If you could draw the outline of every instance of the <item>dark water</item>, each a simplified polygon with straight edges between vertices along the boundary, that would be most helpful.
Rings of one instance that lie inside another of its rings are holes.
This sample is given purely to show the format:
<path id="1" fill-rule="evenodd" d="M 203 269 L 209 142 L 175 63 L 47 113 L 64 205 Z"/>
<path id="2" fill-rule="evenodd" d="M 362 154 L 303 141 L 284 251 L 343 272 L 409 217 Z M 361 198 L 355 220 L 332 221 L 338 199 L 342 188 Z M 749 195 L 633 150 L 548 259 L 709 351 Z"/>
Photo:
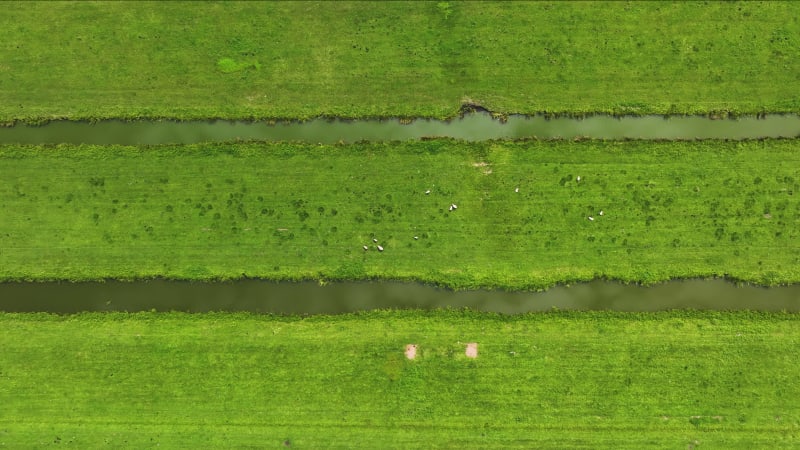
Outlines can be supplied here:
<path id="1" fill-rule="evenodd" d="M 510 314 L 553 309 L 637 311 L 651 311 L 675 309 L 800 311 L 800 285 L 765 289 L 751 286 L 738 287 L 723 280 L 696 280 L 674 281 L 650 287 L 644 287 L 599 281 L 566 287 L 557 287 L 544 292 L 463 291 L 457 292 L 411 283 L 381 282 L 333 283 L 322 286 L 314 282 L 292 283 L 279 283 L 251 280 L 232 283 L 199 283 L 158 281 L 87 283 L 0 283 L 0 310 L 8 312 L 42 311 L 64 313 L 87 311 L 145 311 L 149 310 L 201 312 L 214 311 L 246 311 L 262 313 L 299 314 L 333 314 L 372 309 L 469 307 L 473 309 Z"/>
<path id="2" fill-rule="evenodd" d="M 301 141 L 317 143 L 353 142 L 363 140 L 410 140 L 436 136 L 457 138 L 472 141 L 495 139 L 544 138 L 569 138 L 583 137 L 603 139 L 731 139 L 795 137 L 800 136 L 800 115 L 768 115 L 762 118 L 748 117 L 737 119 L 715 120 L 698 116 L 680 116 L 667 118 L 656 116 L 615 118 L 608 116 L 593 116 L 582 119 L 560 118 L 550 119 L 540 116 L 510 116 L 506 123 L 494 119 L 487 113 L 473 113 L 452 121 L 416 120 L 409 124 L 403 124 L 398 120 L 379 120 L 345 121 L 318 119 L 301 123 L 279 123 L 275 124 L 221 121 L 203 122 L 141 121 L 134 122 L 106 121 L 94 124 L 82 122 L 56 121 L 43 126 L 28 126 L 0 127 L 0 143 L 43 144 L 47 143 L 144 145 L 149 144 L 179 143 L 183 144 L 214 141 L 249 140 L 280 141 Z"/>

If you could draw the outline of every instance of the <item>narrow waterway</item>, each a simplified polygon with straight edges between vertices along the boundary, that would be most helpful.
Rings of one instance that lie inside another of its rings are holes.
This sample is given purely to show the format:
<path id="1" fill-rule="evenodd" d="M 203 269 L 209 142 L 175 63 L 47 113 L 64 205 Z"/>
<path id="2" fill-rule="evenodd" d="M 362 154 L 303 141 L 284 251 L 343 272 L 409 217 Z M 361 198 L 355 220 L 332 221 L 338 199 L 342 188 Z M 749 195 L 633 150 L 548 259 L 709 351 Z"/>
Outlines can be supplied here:
<path id="1" fill-rule="evenodd" d="M 55 121 L 42 126 L 19 125 L 12 127 L 0 127 L 0 144 L 55 144 L 59 143 L 82 144 L 96 144 L 147 145 L 171 143 L 180 144 L 232 140 L 301 141 L 315 143 L 403 140 L 412 140 L 427 137 L 449 137 L 473 141 L 496 139 L 549 138 L 573 139 L 579 137 L 602 139 L 723 139 L 790 138 L 800 136 L 800 115 L 768 115 L 762 118 L 750 117 L 717 120 L 698 116 L 680 116 L 665 118 L 660 116 L 628 117 L 593 116 L 581 119 L 565 118 L 548 119 L 542 116 L 511 116 L 504 122 L 494 119 L 487 113 L 470 113 L 458 119 L 446 121 L 420 119 L 404 124 L 399 119 L 351 121 L 317 119 L 305 122 L 278 123 L 217 121 L 205 122 L 141 121 L 130 122 L 106 121 L 93 124 L 83 122 Z"/>
<path id="2" fill-rule="evenodd" d="M 684 309 L 738 310 L 742 309 L 800 311 L 800 285 L 768 289 L 749 286 L 738 287 L 723 280 L 685 280 L 644 287 L 601 281 L 551 289 L 543 293 L 488 291 L 453 292 L 419 284 L 384 282 L 338 283 L 320 286 L 316 283 L 275 283 L 253 280 L 230 283 L 197 283 L 156 281 L 88 283 L 0 283 L 0 312 L 47 311 L 51 312 L 172 310 L 198 312 L 222 310 L 288 314 L 342 313 L 383 308 L 468 308 L 509 314 L 553 309 L 640 311 Z M 0 144 L 98 144 L 147 145 L 171 143 L 180 144 L 234 140 L 297 141 L 326 143 L 386 140 L 411 140 L 429 137 L 450 137 L 473 141 L 496 139 L 547 138 L 648 139 L 723 139 L 792 138 L 800 136 L 800 115 L 772 115 L 719 120 L 696 116 L 664 117 L 625 117 L 593 116 L 581 119 L 511 116 L 505 121 L 494 120 L 489 113 L 477 112 L 450 121 L 416 120 L 406 124 L 398 120 L 341 121 L 320 119 L 299 123 L 262 123 L 218 121 L 203 122 L 141 121 L 134 122 L 108 121 L 93 124 L 80 122 L 57 121 L 41 126 L 0 127 Z"/>
<path id="3" fill-rule="evenodd" d="M 332 283 L 322 286 L 315 282 L 281 283 L 251 280 L 228 283 L 194 283 L 157 280 L 153 281 L 89 283 L 0 283 L 0 311 L 73 313 L 85 311 L 177 311 L 196 312 L 219 311 L 248 311 L 258 313 L 297 314 L 335 314 L 357 311 L 392 308 L 465 308 L 509 314 L 558 309 L 569 310 L 655 311 L 675 309 L 800 311 L 800 286 L 765 288 L 750 286 L 737 286 L 722 279 L 673 281 L 650 287 L 646 287 L 601 281 L 554 288 L 544 292 L 464 291 L 456 292 L 413 283 L 382 282 Z"/>

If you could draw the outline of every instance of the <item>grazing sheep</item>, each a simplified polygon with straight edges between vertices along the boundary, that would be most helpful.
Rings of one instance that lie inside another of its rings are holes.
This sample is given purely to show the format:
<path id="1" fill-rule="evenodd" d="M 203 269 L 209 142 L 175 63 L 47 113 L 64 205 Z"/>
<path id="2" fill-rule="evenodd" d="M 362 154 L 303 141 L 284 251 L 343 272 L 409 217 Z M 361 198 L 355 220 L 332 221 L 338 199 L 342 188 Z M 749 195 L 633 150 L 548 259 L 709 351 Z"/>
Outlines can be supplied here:
<path id="1" fill-rule="evenodd" d="M 599 213 L 600 216 L 603 216 L 604 215 L 604 211 L 602 210 L 600 210 Z"/>
<path id="2" fill-rule="evenodd" d="M 452 211 L 456 209 L 457 209 L 457 205 L 455 204 L 451 204 L 449 210 Z"/>
<path id="3" fill-rule="evenodd" d="M 368 246 L 364 245 L 363 248 L 366 252 L 368 250 Z"/>
<path id="4" fill-rule="evenodd" d="M 519 188 L 517 188 L 519 187 L 515 188 L 515 193 L 518 193 L 519 192 Z"/>
<path id="5" fill-rule="evenodd" d="M 418 236 L 414 236 L 414 240 L 418 240 L 419 239 Z"/>
<path id="6" fill-rule="evenodd" d="M 426 190 L 425 193 L 427 195 L 429 195 L 431 191 L 430 190 Z"/>
<path id="7" fill-rule="evenodd" d="M 373 242 L 376 243 L 379 241 L 375 238 L 373 238 Z"/>
<path id="8" fill-rule="evenodd" d="M 581 177 L 579 176 L 577 176 L 576 179 L 577 182 L 580 182 L 581 181 Z"/>
<path id="9" fill-rule="evenodd" d="M 588 219 L 590 221 L 594 221 L 594 218 L 591 216 L 589 216 Z"/>
<path id="10" fill-rule="evenodd" d="M 381 253 L 384 249 L 382 246 L 378 245 L 377 248 Z"/>

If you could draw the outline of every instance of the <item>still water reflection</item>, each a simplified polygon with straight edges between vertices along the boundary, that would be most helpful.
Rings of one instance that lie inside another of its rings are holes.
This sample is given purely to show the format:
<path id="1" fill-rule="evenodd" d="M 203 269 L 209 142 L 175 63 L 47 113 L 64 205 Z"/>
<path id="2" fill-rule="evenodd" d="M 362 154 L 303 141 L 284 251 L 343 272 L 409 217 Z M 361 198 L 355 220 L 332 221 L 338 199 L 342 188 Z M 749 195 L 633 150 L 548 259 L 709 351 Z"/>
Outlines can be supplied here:
<path id="1" fill-rule="evenodd" d="M 286 314 L 332 314 L 376 309 L 468 307 L 473 309 L 510 314 L 553 309 L 636 311 L 651 311 L 676 309 L 800 311 L 800 285 L 767 289 L 753 286 L 738 287 L 722 279 L 674 281 L 650 287 L 644 287 L 601 281 L 558 287 L 542 292 L 466 291 L 456 292 L 413 283 L 375 282 L 331 283 L 321 287 L 316 282 L 280 283 L 252 280 L 224 283 L 194 283 L 157 280 L 153 281 L 89 283 L 0 283 L 0 311 L 23 312 L 41 311 L 63 313 L 86 311 L 144 311 L 148 310 L 201 312 L 214 311 L 243 311 Z"/>
<path id="2" fill-rule="evenodd" d="M 155 121 L 105 121 L 93 124 L 83 122 L 55 121 L 43 126 L 28 126 L 0 127 L 0 143 L 47 144 L 66 143 L 138 145 L 163 144 L 184 144 L 215 141 L 248 140 L 281 141 L 300 141 L 320 143 L 353 142 L 363 140 L 377 141 L 410 140 L 436 136 L 457 138 L 472 141 L 495 139 L 546 138 L 570 138 L 583 137 L 602 139 L 731 139 L 797 137 L 800 133 L 800 115 L 768 115 L 762 118 L 746 117 L 735 119 L 714 120 L 699 116 L 678 116 L 666 118 L 660 116 L 628 117 L 593 116 L 582 119 L 562 118 L 548 119 L 542 116 L 510 116 L 506 123 L 495 120 L 487 113 L 472 113 L 458 119 L 447 121 L 419 119 L 405 125 L 397 119 L 347 121 L 318 119 L 300 123 L 279 123 L 275 124 L 228 121 L 190 122 Z"/>

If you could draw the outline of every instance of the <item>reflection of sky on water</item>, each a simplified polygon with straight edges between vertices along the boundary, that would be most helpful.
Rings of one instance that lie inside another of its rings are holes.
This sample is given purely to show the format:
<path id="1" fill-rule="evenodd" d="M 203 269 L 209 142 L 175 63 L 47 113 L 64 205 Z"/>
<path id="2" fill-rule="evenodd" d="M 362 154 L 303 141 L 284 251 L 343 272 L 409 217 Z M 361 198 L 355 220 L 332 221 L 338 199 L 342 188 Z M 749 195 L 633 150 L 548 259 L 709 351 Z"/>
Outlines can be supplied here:
<path id="1" fill-rule="evenodd" d="M 318 143 L 354 142 L 361 140 L 406 140 L 424 137 L 445 136 L 474 141 L 507 138 L 562 138 L 587 137 L 605 139 L 637 138 L 644 139 L 692 139 L 696 138 L 735 139 L 767 137 L 794 137 L 800 135 L 800 115 L 771 115 L 764 119 L 749 117 L 733 120 L 713 120 L 703 117 L 675 117 L 668 119 L 658 116 L 614 118 L 607 116 L 596 116 L 580 119 L 510 116 L 506 124 L 493 119 L 486 113 L 477 113 L 447 122 L 422 119 L 403 126 L 398 120 L 344 121 L 319 119 L 301 123 L 281 123 L 275 124 L 216 121 L 194 122 L 130 122 L 108 121 L 95 124 L 76 122 L 56 122 L 40 127 L 19 126 L 0 129 L 0 143 L 24 143 L 31 144 L 48 143 L 135 144 L 189 143 L 236 140 L 299 141 Z"/>
<path id="2" fill-rule="evenodd" d="M 456 292 L 410 283 L 385 282 L 335 283 L 320 287 L 316 282 L 282 283 L 249 280 L 233 283 L 197 283 L 160 281 L 85 283 L 0 283 L 0 311 L 45 311 L 65 313 L 83 311 L 119 311 L 170 310 L 199 312 L 224 310 L 299 314 L 337 313 L 390 308 L 468 308 L 509 314 L 554 309 L 648 311 L 675 309 L 688 309 L 800 311 L 800 285 L 767 289 L 750 286 L 738 287 L 723 280 L 697 280 L 675 281 L 650 287 L 644 287 L 601 281 L 554 288 L 542 293 L 491 291 L 468 291 Z"/>

